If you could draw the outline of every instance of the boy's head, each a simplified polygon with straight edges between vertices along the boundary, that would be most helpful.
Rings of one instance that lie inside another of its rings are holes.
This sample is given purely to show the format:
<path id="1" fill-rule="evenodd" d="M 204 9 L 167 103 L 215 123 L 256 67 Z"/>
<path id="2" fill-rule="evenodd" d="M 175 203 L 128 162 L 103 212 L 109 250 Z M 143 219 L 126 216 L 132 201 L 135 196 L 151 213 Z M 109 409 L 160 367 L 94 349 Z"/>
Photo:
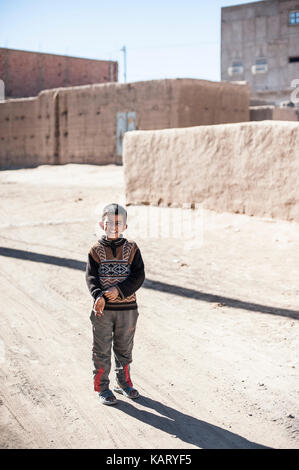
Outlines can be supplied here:
<path id="1" fill-rule="evenodd" d="M 126 220 L 127 222 L 127 213 L 126 209 L 122 206 L 116 203 L 112 203 L 104 207 L 102 214 L 102 218 L 99 223 L 100 227 L 104 230 L 106 235 L 108 239 L 117 239 L 119 236 L 127 227 Z"/>

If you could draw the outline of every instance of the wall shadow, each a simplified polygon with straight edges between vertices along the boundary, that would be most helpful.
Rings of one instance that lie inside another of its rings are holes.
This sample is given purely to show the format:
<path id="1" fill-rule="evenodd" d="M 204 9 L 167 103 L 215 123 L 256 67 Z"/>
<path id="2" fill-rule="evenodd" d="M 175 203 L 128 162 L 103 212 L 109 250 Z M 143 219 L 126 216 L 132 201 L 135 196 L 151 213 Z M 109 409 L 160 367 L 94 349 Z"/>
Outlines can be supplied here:
<path id="1" fill-rule="evenodd" d="M 25 166 L 23 165 L 4 165 L 0 167 L 0 171 L 14 170 L 27 169 L 32 169 L 36 168 L 41 165 L 43 164 L 41 163 L 37 163 L 33 164 L 33 163 Z"/>
<path id="2" fill-rule="evenodd" d="M 114 408 L 146 424 L 169 434 L 185 443 L 190 444 L 202 449 L 270 449 L 269 447 L 250 441 L 237 434 L 231 432 L 188 415 L 145 396 L 141 396 L 136 400 L 139 404 L 160 414 L 158 415 L 150 411 L 137 408 L 128 401 L 118 401 L 118 403 Z"/>
<path id="3" fill-rule="evenodd" d="M 167 292 L 172 294 L 212 303 L 219 303 L 223 306 L 229 306 L 229 307 L 269 314 L 284 316 L 294 319 L 299 319 L 299 311 L 289 309 L 273 307 L 251 302 L 244 301 L 237 299 L 224 296 L 207 293 L 184 287 L 173 285 L 158 281 L 150 280 L 146 280 L 142 286 L 156 290 Z"/>
<path id="4" fill-rule="evenodd" d="M 299 319 L 299 311 L 290 309 L 273 307 L 252 302 L 249 302 L 224 296 L 207 293 L 196 290 L 149 279 L 147 278 L 144 282 L 142 287 L 148 289 L 156 290 L 173 294 L 181 297 L 185 297 L 212 303 L 218 303 L 224 306 L 240 309 L 244 309 L 250 311 L 287 317 L 294 319 Z M 74 259 L 42 254 L 35 252 L 4 247 L 0 247 L 0 256 L 4 256 L 27 260 L 60 266 L 78 270 L 85 271 L 86 267 L 86 262 L 81 261 Z"/>
<path id="5" fill-rule="evenodd" d="M 27 260 L 60 266 L 78 270 L 85 271 L 86 267 L 86 262 L 79 261 L 75 259 L 69 258 L 57 257 L 59 256 L 46 255 L 35 252 L 9 248 L 5 247 L 0 247 L 0 256 L 4 256 Z"/>

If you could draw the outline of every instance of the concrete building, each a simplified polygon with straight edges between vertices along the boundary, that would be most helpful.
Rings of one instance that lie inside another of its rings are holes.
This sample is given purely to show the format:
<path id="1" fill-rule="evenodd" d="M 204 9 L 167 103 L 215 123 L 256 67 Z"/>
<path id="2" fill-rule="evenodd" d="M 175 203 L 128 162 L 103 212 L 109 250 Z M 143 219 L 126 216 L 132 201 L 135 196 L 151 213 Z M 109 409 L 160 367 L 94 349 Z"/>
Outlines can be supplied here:
<path id="1" fill-rule="evenodd" d="M 5 98 L 17 98 L 37 96 L 41 90 L 62 87 L 78 86 L 97 83 L 118 82 L 118 62 L 100 60 L 96 60 L 51 54 L 26 51 L 3 48 L 0 48 L 0 80 L 3 80 L 5 87 Z"/>
<path id="2" fill-rule="evenodd" d="M 277 105 L 283 102 L 290 102 L 299 107 L 299 0 L 265 0 L 246 4 L 222 8 L 221 27 L 221 79 L 227 81 L 234 81 L 245 80 L 250 84 L 252 103 L 254 105 L 269 103 Z"/>

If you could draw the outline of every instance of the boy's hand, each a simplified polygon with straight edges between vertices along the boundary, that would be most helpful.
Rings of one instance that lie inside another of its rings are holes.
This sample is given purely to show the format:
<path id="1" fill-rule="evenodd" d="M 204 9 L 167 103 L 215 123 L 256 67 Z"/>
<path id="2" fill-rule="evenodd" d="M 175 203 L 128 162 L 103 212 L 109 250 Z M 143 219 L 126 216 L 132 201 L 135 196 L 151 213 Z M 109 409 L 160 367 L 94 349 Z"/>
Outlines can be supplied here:
<path id="1" fill-rule="evenodd" d="M 95 313 L 95 315 L 100 317 L 104 315 L 103 311 L 105 306 L 105 301 L 104 297 L 100 297 L 94 305 L 93 309 Z"/>
<path id="2" fill-rule="evenodd" d="M 118 289 L 115 287 L 110 287 L 110 288 L 104 291 L 105 296 L 107 296 L 110 301 L 112 301 L 116 299 L 118 297 L 119 293 Z"/>

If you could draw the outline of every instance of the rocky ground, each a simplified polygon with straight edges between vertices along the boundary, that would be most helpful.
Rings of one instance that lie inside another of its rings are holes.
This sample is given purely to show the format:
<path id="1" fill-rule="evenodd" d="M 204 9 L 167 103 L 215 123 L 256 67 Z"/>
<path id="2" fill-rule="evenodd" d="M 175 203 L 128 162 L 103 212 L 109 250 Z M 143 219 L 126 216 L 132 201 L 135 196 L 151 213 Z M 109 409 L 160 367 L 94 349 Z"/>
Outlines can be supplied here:
<path id="1" fill-rule="evenodd" d="M 125 202 L 122 166 L 80 165 L 46 166 L 0 172 L 1 221 L 0 262 L 0 303 L 1 313 L 0 336 L 0 448 L 60 448 L 163 449 L 220 448 L 299 448 L 298 338 L 299 302 L 299 223 L 202 210 L 195 211 L 129 206 L 128 230 L 123 235 L 135 239 L 142 252 L 146 270 L 146 281 L 138 292 L 139 314 L 131 371 L 134 384 L 142 396 L 134 402 L 120 396 L 118 405 L 111 407 L 101 405 L 93 389 L 92 378 L 90 313 L 92 302 L 85 283 L 84 271 L 88 249 L 100 235 L 96 222 L 101 209 L 108 202 Z"/>

